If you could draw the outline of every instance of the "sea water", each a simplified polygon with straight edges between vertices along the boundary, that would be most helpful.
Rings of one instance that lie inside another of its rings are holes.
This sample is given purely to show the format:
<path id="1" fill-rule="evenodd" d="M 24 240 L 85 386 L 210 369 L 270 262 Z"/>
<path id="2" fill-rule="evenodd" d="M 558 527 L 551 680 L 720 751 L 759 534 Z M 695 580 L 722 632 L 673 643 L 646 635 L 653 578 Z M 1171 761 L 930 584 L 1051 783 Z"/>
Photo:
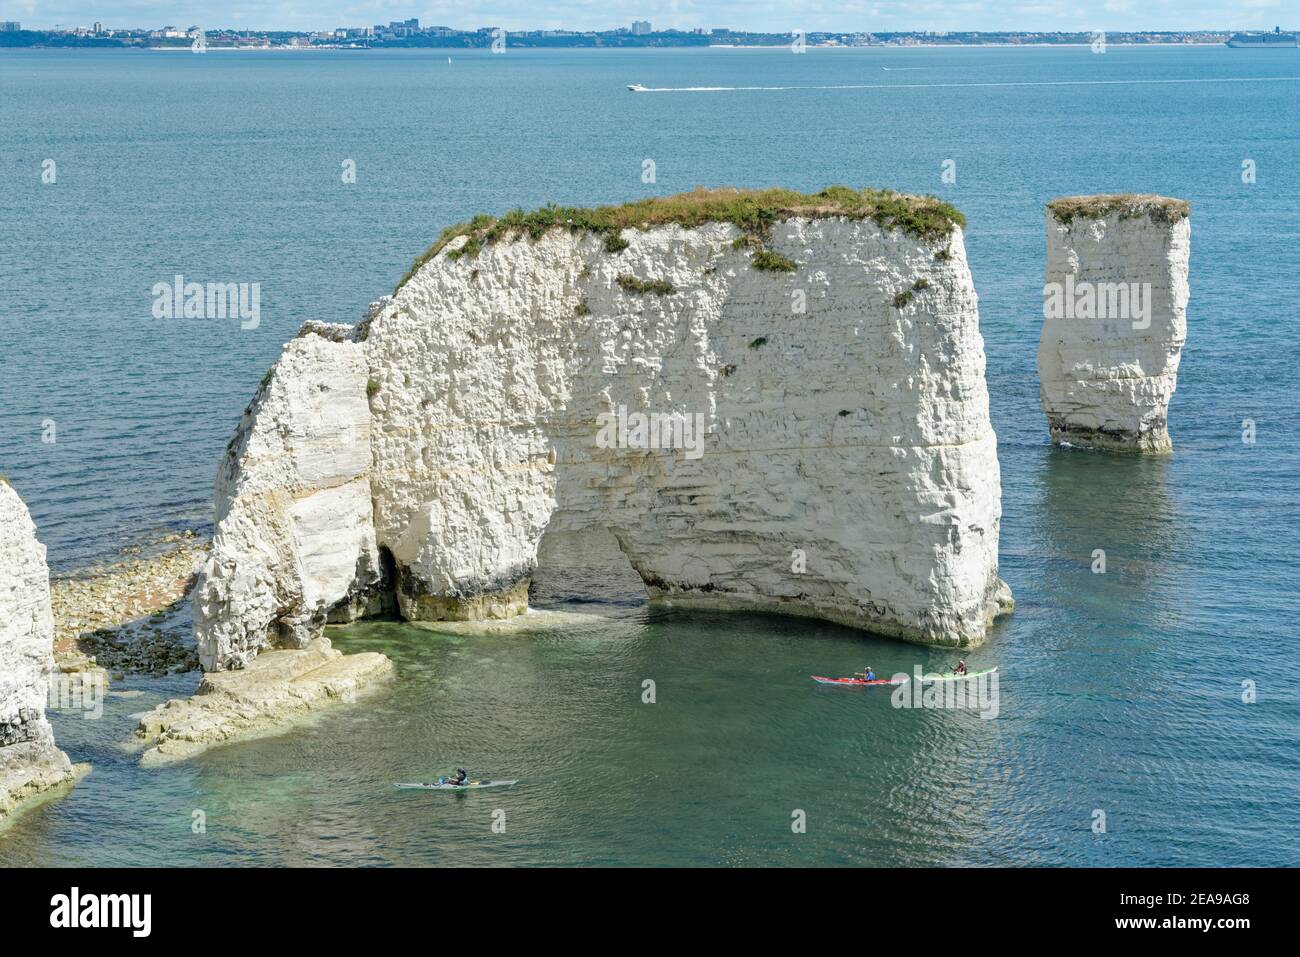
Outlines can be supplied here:
<path id="1" fill-rule="evenodd" d="M 170 54 L 117 51 L 3 51 L 0 62 L 0 467 L 28 501 L 56 573 L 82 567 L 165 530 L 210 522 L 211 481 L 233 427 L 267 368 L 304 319 L 354 322 L 445 226 L 481 211 L 623 201 L 706 186 L 880 186 L 943 196 L 968 215 L 967 249 L 978 294 L 1003 482 L 1001 569 L 1019 604 L 968 661 L 999 668 L 999 711 L 894 708 L 890 689 L 817 687 L 808 675 L 943 669 L 954 656 L 799 619 L 651 611 L 617 563 L 590 565 L 585 548 L 558 549 L 577 568 L 538 603 L 577 614 L 524 635 L 454 635 L 382 621 L 332 631 L 339 647 L 390 654 L 396 679 L 281 736 L 219 749 L 173 767 L 141 770 L 128 749 L 133 714 L 193 689 L 194 675 L 116 681 L 99 720 L 53 714 L 60 746 L 95 769 L 70 795 L 28 814 L 0 836 L 0 863 L 55 864 L 1159 864 L 1295 864 L 1300 857 L 1300 698 L 1295 685 L 1300 462 L 1294 428 L 1300 331 L 1295 284 L 1300 268 L 1300 55 L 1295 51 L 1114 47 L 1065 49 L 655 50 L 478 53 L 352 52 Z M 1042 314 L 1043 204 L 1057 195 L 1108 191 L 1159 192 L 1193 202 L 1189 337 L 1170 414 L 1171 458 L 1132 458 L 1050 447 L 1039 403 L 1035 357 Z M 179 275 L 199 283 L 259 284 L 260 320 L 154 318 L 152 288 Z M 521 781 L 514 789 L 455 794 L 391 789 L 456 768 Z M 629 82 L 656 88 L 768 88 L 629 93 Z"/>

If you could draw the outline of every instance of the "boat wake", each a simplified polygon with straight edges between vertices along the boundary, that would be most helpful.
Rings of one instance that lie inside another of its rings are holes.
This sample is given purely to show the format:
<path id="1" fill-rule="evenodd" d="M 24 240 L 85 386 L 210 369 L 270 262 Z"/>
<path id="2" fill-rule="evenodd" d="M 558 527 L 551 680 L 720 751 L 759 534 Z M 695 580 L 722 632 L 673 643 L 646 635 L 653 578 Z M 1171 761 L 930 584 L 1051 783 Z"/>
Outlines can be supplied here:
<path id="1" fill-rule="evenodd" d="M 1191 84 L 1220 83 L 1291 82 L 1300 81 L 1300 76 L 1233 77 L 1089 80 L 969 82 L 813 85 L 799 86 L 737 86 L 647 87 L 637 84 L 628 85 L 629 91 L 641 93 L 706 93 L 729 92 L 787 92 L 853 90 L 942 89 L 1006 87 L 1034 87 Z"/>

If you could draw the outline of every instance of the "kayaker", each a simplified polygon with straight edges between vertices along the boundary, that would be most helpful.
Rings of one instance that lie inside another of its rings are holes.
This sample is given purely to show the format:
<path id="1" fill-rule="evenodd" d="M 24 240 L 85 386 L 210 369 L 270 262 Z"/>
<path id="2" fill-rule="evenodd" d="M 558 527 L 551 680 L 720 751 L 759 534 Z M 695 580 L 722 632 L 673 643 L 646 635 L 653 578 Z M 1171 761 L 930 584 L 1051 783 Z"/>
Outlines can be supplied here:
<path id="1" fill-rule="evenodd" d="M 954 673 L 959 676 L 963 676 L 967 674 L 967 667 L 964 660 L 959 660 Z"/>
<path id="2" fill-rule="evenodd" d="M 857 674 L 867 681 L 876 680 L 876 677 L 870 665 L 862 672 L 858 672 Z"/>
<path id="3" fill-rule="evenodd" d="M 455 776 L 447 783 L 449 783 L 455 786 L 462 786 L 466 784 L 468 779 L 468 772 L 462 768 L 458 768 Z"/>

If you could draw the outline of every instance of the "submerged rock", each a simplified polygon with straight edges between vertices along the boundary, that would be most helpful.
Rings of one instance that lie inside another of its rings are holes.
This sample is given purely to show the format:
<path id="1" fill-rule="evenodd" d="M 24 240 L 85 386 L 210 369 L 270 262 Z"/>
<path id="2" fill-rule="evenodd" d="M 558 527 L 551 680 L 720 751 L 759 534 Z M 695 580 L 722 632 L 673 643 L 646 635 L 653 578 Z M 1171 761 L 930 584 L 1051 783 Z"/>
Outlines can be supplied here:
<path id="1" fill-rule="evenodd" d="M 55 746 L 53 730 L 44 714 L 51 684 L 56 675 L 52 654 L 54 629 L 45 547 L 37 541 L 34 525 L 22 500 L 4 479 L 0 477 L 0 818 L 39 798 L 71 784 L 75 771 L 67 756 Z"/>
<path id="2" fill-rule="evenodd" d="M 286 348 L 241 423 L 218 481 L 216 537 L 196 595 L 196 634 L 205 670 L 240 668 L 266 647 L 300 647 L 320 635 L 324 622 L 377 613 L 392 599 L 408 620 L 474 620 L 510 617 L 524 611 L 543 532 L 607 527 L 655 601 L 681 606 L 781 612 L 826 619 L 913 641 L 958 646 L 979 643 L 993 617 L 1012 605 L 997 572 L 1000 484 L 995 435 L 990 425 L 977 301 L 964 250 L 960 214 L 936 200 L 837 188 L 819 194 L 702 192 L 602 210 L 548 210 L 456 226 L 420 260 L 394 295 L 375 302 L 356 330 L 310 322 Z"/>
<path id="3" fill-rule="evenodd" d="M 243 669 L 206 674 L 193 698 L 169 700 L 141 716 L 136 738 L 147 747 L 141 763 L 156 764 L 187 758 L 216 745 L 280 733 L 315 709 L 333 701 L 350 701 L 362 689 L 391 673 L 392 663 L 383 655 L 369 652 L 344 656 L 321 637 L 301 649 L 267 651 Z"/>
<path id="4" fill-rule="evenodd" d="M 1185 201 L 1157 196 L 1103 195 L 1063 198 L 1049 204 L 1046 217 L 1047 247 L 1043 322 L 1038 359 L 1042 403 L 1053 442 L 1127 452 L 1167 452 L 1173 447 L 1167 430 L 1168 405 L 1175 390 L 1181 350 L 1185 342 L 1190 238 L 1189 207 Z"/>

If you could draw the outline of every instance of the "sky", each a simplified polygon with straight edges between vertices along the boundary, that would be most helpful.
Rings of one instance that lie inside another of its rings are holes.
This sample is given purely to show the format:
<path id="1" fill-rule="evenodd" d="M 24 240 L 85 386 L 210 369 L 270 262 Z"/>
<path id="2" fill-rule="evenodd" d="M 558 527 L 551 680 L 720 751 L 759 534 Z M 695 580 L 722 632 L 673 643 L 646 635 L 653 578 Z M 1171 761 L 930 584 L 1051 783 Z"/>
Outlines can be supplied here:
<path id="1" fill-rule="evenodd" d="M 739 30 L 770 31 L 1012 30 L 1041 31 L 1251 29 L 1300 27 L 1300 0 L 842 0 L 561 0 L 311 0 L 0 0 L 0 20 L 17 20 L 30 29 L 92 25 L 96 20 L 108 27 L 154 27 L 164 25 L 266 29 L 319 30 L 368 25 L 418 17 L 423 25 L 445 25 L 466 30 L 491 25 L 507 29 L 609 29 L 630 24 L 633 19 L 650 20 L 655 28 L 727 27 Z"/>

